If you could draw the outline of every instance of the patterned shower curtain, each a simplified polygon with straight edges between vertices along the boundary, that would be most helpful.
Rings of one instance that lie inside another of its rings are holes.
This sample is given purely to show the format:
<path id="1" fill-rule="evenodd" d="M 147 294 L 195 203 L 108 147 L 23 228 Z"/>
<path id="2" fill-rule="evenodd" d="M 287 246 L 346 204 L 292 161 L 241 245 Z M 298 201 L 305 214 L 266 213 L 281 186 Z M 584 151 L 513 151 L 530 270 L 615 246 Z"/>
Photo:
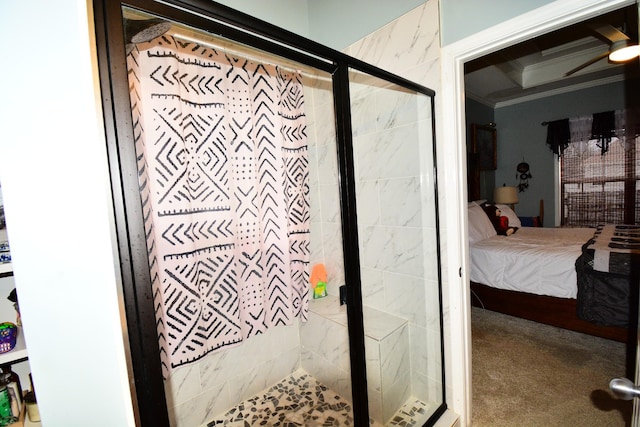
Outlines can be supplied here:
<path id="1" fill-rule="evenodd" d="M 291 324 L 296 318 L 306 321 L 308 305 L 309 221 L 308 161 L 303 93 L 300 74 L 282 67 L 250 60 L 227 52 L 165 36 L 141 45 L 127 56 L 136 150 L 154 300 L 164 375 L 168 377 L 172 368 L 197 360 L 212 351 L 235 345 L 274 326 Z"/>

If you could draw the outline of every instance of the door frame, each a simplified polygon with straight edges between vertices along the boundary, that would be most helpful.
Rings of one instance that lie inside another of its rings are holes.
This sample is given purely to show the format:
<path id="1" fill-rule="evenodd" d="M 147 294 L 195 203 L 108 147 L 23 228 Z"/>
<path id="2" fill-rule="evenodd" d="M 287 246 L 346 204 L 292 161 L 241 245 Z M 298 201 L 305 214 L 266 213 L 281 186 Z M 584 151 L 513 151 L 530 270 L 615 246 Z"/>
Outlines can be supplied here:
<path id="1" fill-rule="evenodd" d="M 440 217 L 447 220 L 442 229 L 444 241 L 448 242 L 445 256 L 448 266 L 445 277 L 449 321 L 449 340 L 446 375 L 449 380 L 449 406 L 460 415 L 460 425 L 469 425 L 472 411 L 471 402 L 472 391 L 471 370 L 471 337 L 470 300 L 467 212 L 466 145 L 464 63 L 526 40 L 635 3 L 635 0 L 557 0 L 443 47 L 441 51 L 442 81 L 440 97 L 442 105 L 438 141 L 440 179 L 445 185 L 447 196 L 441 200 L 442 211 Z"/>

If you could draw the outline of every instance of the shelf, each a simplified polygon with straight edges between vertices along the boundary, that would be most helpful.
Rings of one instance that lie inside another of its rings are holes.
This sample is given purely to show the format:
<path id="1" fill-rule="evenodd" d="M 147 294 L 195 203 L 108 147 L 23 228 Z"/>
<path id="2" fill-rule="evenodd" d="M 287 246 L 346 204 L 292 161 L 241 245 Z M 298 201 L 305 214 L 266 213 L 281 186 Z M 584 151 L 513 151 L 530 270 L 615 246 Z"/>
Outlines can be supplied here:
<path id="1" fill-rule="evenodd" d="M 15 363 L 20 361 L 27 360 L 28 356 L 27 350 L 22 328 L 18 326 L 18 331 L 16 345 L 11 351 L 4 353 L 0 353 L 0 365 Z"/>

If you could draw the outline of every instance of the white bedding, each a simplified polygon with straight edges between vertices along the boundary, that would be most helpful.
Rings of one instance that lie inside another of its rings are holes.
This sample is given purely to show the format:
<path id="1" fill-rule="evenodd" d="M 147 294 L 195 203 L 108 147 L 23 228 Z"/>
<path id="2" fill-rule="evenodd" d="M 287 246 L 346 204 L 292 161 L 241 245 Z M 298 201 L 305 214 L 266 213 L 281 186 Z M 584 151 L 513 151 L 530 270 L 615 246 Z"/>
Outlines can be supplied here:
<path id="1" fill-rule="evenodd" d="M 496 235 L 470 244 L 470 279 L 475 282 L 497 288 L 564 298 L 576 298 L 577 292 L 575 261 L 581 253 L 581 247 L 593 236 L 595 228 L 551 228 L 523 227 L 509 237 Z"/>

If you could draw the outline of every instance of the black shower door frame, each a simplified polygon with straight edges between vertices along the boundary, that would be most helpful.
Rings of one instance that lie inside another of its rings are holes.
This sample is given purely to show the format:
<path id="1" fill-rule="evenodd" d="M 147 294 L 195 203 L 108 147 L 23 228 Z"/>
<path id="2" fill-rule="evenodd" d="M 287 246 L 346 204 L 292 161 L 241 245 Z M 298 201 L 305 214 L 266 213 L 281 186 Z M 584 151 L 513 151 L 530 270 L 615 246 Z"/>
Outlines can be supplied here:
<path id="1" fill-rule="evenodd" d="M 431 100 L 431 121 L 434 159 L 436 158 L 435 143 L 434 91 L 296 34 L 209 0 L 131 0 L 127 1 L 93 0 L 98 60 L 109 166 L 110 170 L 126 323 L 123 327 L 129 340 L 130 380 L 136 424 L 140 426 L 169 427 L 169 419 L 162 375 L 145 235 L 138 181 L 125 53 L 122 8 L 127 7 L 197 28 L 327 72 L 332 75 L 337 138 L 340 199 L 345 273 L 354 420 L 357 425 L 368 425 L 369 413 L 368 407 L 360 261 L 357 225 L 354 165 L 349 86 L 349 71 L 354 69 L 426 96 Z M 438 267 L 441 261 L 440 254 L 436 169 L 433 163 Z M 444 366 L 442 372 L 443 401 L 426 425 L 432 425 L 446 409 L 444 389 Z M 440 331 L 442 336 L 442 300 L 440 291 Z M 441 290 L 441 274 L 439 268 L 438 281 Z M 442 338 L 440 351 L 443 357 Z"/>

